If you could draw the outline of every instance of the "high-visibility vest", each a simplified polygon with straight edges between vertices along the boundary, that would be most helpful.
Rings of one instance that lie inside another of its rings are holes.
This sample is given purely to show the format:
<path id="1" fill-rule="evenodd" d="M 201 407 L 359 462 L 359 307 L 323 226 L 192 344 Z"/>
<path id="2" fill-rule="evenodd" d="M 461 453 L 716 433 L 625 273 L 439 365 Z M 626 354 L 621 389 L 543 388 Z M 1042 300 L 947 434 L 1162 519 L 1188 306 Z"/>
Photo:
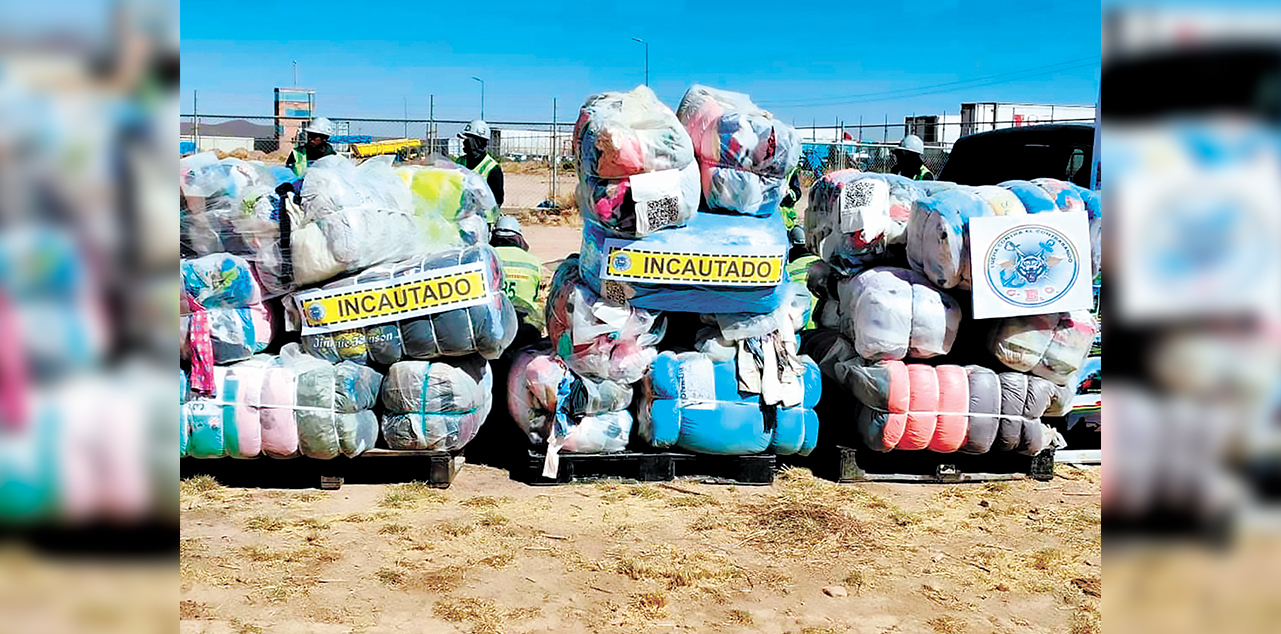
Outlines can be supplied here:
<path id="1" fill-rule="evenodd" d="M 920 181 L 926 180 L 927 174 L 932 180 L 933 174 L 928 167 L 923 164 L 922 163 L 919 173 L 913 177 L 913 180 Z"/>
<path id="2" fill-rule="evenodd" d="M 484 180 L 488 183 L 488 176 L 499 163 L 486 153 L 482 160 L 473 171 L 477 173 Z M 486 221 L 492 225 L 497 219 L 497 211 L 496 209 L 486 215 Z M 465 167 L 466 157 L 465 155 L 458 158 L 456 162 Z"/>
<path id="3" fill-rule="evenodd" d="M 293 168 L 294 173 L 298 178 L 302 178 L 307 168 L 307 160 L 305 150 L 295 148 L 292 153 L 294 159 Z"/>
<path id="4" fill-rule="evenodd" d="M 505 280 L 503 289 L 516 308 L 528 311 L 537 309 L 536 300 L 542 279 L 542 264 L 539 259 L 521 248 L 513 246 L 502 246 L 495 249 L 502 264 Z"/>
<path id="5" fill-rule="evenodd" d="M 796 204 L 799 203 L 801 192 L 797 190 L 796 195 L 796 202 L 789 206 L 785 206 L 780 201 L 780 208 L 785 224 L 786 229 L 789 231 L 795 227 L 797 219 Z M 791 182 L 793 177 L 797 172 L 799 168 L 792 168 L 787 174 L 784 180 L 784 199 L 791 190 Z"/>
<path id="6" fill-rule="evenodd" d="M 788 264 L 787 269 L 788 275 L 791 281 L 796 282 L 806 283 L 808 274 L 808 268 L 811 263 L 820 259 L 818 256 L 810 254 L 800 257 Z M 811 293 L 811 316 L 804 329 L 812 329 L 817 327 L 815 311 L 817 306 L 817 297 Z"/>

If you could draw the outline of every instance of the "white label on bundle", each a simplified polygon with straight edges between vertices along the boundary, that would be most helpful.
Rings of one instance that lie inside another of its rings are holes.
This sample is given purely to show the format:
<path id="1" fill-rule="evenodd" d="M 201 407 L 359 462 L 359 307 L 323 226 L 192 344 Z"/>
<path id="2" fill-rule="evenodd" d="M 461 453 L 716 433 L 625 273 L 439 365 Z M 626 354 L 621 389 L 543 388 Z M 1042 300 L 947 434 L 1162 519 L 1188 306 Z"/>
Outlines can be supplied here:
<path id="1" fill-rule="evenodd" d="M 878 237 L 884 232 L 888 219 L 889 202 L 888 185 L 885 181 L 873 178 L 865 178 L 847 184 L 842 189 L 839 203 L 840 207 L 840 231 L 846 234 L 862 232 L 864 241 L 868 242 Z"/>
<path id="2" fill-rule="evenodd" d="M 684 401 L 708 401 L 715 400 L 715 387 L 714 370 L 712 362 L 707 356 L 700 355 L 679 365 L 680 393 L 679 398 Z"/>
<path id="3" fill-rule="evenodd" d="M 978 319 L 1054 313 L 1092 309 L 1091 249 L 1086 211 L 1015 216 L 976 217 L 969 221 L 974 318 Z"/>
<path id="4" fill-rule="evenodd" d="M 634 175 L 630 177 L 631 194 L 635 203 L 636 231 L 638 235 L 644 235 L 674 224 L 678 221 L 682 199 L 680 183 L 680 170 L 672 169 Z"/>

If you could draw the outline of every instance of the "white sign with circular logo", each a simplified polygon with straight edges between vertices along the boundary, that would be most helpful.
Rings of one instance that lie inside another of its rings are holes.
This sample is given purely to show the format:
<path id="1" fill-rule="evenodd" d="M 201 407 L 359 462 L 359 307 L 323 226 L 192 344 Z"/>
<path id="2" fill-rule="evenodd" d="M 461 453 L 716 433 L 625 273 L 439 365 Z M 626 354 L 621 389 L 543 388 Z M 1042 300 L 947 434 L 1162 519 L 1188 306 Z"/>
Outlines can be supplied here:
<path id="1" fill-rule="evenodd" d="M 1064 312 L 1092 307 L 1088 222 L 1085 212 L 1060 213 L 976 218 L 970 219 L 971 265 L 974 274 L 973 295 L 975 319 Z"/>

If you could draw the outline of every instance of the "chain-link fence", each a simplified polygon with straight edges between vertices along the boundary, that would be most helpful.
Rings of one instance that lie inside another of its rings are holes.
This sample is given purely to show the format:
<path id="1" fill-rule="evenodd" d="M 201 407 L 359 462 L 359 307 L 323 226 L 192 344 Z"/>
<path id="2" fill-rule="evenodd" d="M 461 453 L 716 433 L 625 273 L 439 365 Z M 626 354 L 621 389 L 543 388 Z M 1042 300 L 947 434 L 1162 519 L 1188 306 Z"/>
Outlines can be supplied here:
<path id="1" fill-rule="evenodd" d="M 924 163 L 936 176 L 942 171 L 955 140 L 970 133 L 1026 125 L 1025 121 L 974 122 L 932 121 L 917 116 L 903 123 L 799 127 L 803 150 L 800 164 L 805 187 L 828 172 L 851 168 L 872 172 L 891 172 L 895 166 L 893 150 L 907 133 L 917 134 L 925 141 Z M 499 122 L 491 122 L 490 153 L 500 161 L 504 175 L 504 208 L 511 210 L 574 208 L 575 173 L 572 146 L 573 122 Z M 434 153 L 453 159 L 461 154 L 461 143 L 457 136 L 467 122 L 459 120 L 332 118 L 335 130 L 330 142 L 344 155 L 366 156 L 371 152 L 396 153 L 401 161 L 420 162 Z M 216 150 L 226 154 L 282 163 L 291 149 L 301 142 L 297 134 L 307 121 L 294 118 L 187 114 L 182 116 L 181 129 L 184 152 Z M 1036 123 L 1093 123 L 1093 119 L 1040 120 Z M 375 149 L 364 144 L 401 140 L 406 143 L 380 143 Z"/>

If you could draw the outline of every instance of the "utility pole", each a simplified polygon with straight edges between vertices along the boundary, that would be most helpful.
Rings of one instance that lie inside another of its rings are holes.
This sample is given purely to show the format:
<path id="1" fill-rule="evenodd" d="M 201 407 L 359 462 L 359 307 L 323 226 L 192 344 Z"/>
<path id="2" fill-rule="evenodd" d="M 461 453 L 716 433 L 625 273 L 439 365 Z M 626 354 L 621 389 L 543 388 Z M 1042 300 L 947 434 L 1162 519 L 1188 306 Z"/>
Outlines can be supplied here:
<path id="1" fill-rule="evenodd" d="M 556 207 L 556 202 L 558 179 L 558 171 L 559 157 L 557 133 L 558 133 L 557 120 L 557 98 L 553 97 L 553 124 L 551 138 L 551 146 L 549 149 L 549 159 L 552 165 L 551 174 L 551 202 L 553 207 Z"/>
<path id="2" fill-rule="evenodd" d="M 295 59 L 292 63 L 293 71 L 293 86 L 298 88 L 297 69 L 297 62 Z"/>
<path id="3" fill-rule="evenodd" d="M 480 116 L 483 121 L 484 117 L 484 106 L 485 84 L 484 80 L 474 76 L 471 78 L 481 83 L 481 88 Z"/>
<path id="4" fill-rule="evenodd" d="M 198 90 L 193 90 L 193 139 L 195 143 L 197 152 L 199 152 L 199 126 L 198 103 Z"/>
<path id="5" fill-rule="evenodd" d="M 437 143 L 434 121 L 434 94 L 429 96 L 429 131 L 428 135 L 431 140 L 432 147 L 432 151 L 435 152 Z"/>
<path id="6" fill-rule="evenodd" d="M 408 124 L 407 101 L 407 97 L 403 97 L 404 117 L 404 134 L 403 138 L 408 138 Z"/>
<path id="7" fill-rule="evenodd" d="M 641 39 L 633 37 L 633 40 L 644 45 L 645 55 L 644 59 L 645 61 L 645 84 L 648 88 L 649 84 L 649 77 L 648 54 L 648 42 Z"/>

